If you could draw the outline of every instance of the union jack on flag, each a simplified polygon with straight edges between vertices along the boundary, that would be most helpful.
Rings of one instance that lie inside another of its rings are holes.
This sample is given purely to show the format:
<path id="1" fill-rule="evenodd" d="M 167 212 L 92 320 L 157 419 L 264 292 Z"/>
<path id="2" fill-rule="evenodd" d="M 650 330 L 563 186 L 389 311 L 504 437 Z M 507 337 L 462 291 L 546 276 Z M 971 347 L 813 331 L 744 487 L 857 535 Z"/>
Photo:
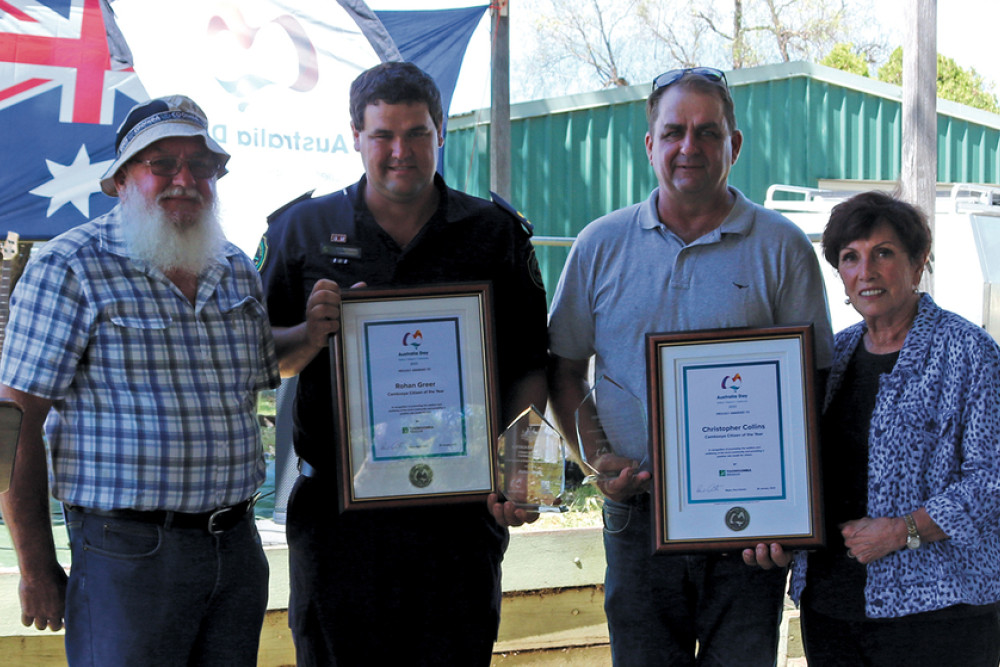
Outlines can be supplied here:
<path id="1" fill-rule="evenodd" d="M 110 209 L 116 201 L 100 192 L 99 179 L 113 160 L 115 130 L 135 103 L 149 99 L 132 67 L 131 53 L 118 29 L 108 0 L 0 0 L 0 159 L 0 235 L 13 230 L 26 240 L 46 240 Z"/>

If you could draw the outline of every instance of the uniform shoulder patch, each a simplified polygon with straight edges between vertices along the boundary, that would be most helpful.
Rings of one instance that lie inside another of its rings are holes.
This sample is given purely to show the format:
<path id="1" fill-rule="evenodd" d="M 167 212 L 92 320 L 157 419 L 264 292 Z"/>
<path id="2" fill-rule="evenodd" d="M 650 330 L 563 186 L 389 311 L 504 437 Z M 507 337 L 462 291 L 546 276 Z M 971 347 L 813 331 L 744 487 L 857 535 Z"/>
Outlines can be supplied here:
<path id="1" fill-rule="evenodd" d="M 493 203 L 506 212 L 519 222 L 529 238 L 533 235 L 533 226 L 523 214 L 517 210 L 508 202 L 497 194 L 491 191 L 490 194 Z M 526 259 L 526 268 L 531 281 L 538 289 L 544 290 L 544 283 L 534 246 L 529 241 L 530 251 Z"/>
<path id="2" fill-rule="evenodd" d="M 523 227 L 529 236 L 533 235 L 533 225 L 525 216 L 512 205 L 496 193 L 491 191 L 490 193 L 492 202 L 497 206 L 515 218 Z"/>
<path id="3" fill-rule="evenodd" d="M 298 203 L 311 199 L 315 190 L 311 190 L 307 192 L 281 206 L 267 216 L 267 223 L 270 224 L 283 213 L 288 209 Z"/>
<path id="4" fill-rule="evenodd" d="M 260 273 L 266 263 L 268 256 L 268 251 L 269 249 L 267 237 L 263 236 L 260 241 L 253 259 L 256 270 Z"/>

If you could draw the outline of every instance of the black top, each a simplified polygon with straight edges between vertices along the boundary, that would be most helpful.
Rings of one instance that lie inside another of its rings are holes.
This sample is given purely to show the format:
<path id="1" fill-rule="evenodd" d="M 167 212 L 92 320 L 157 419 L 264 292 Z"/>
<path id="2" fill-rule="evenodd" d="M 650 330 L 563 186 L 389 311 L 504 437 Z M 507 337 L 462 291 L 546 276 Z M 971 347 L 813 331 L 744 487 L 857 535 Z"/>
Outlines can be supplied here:
<path id="1" fill-rule="evenodd" d="M 821 454 L 827 547 L 810 555 L 807 573 L 807 593 L 811 607 L 821 613 L 846 620 L 865 620 L 864 588 L 866 580 L 865 566 L 847 557 L 847 551 L 839 526 L 846 522 L 867 516 L 868 448 L 868 433 L 879 387 L 880 376 L 892 372 L 900 352 L 881 355 L 869 353 L 862 342 L 857 348 L 845 372 L 841 386 L 821 419 Z"/>

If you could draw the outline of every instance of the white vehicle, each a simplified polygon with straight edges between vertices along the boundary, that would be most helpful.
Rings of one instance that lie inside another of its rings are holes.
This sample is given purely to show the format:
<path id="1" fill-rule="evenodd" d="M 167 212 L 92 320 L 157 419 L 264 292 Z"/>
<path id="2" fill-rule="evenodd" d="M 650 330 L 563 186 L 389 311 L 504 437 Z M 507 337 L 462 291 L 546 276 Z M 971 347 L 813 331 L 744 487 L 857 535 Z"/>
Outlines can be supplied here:
<path id="1" fill-rule="evenodd" d="M 925 289 L 931 293 L 938 305 L 986 328 L 995 339 L 1000 341 L 1000 186 L 957 184 L 949 189 L 938 191 L 934 228 L 934 245 L 929 271 L 925 273 Z M 823 189 L 781 185 L 773 185 L 768 189 L 765 206 L 780 212 L 798 225 L 813 241 L 824 274 L 834 331 L 839 331 L 861 319 L 851 305 L 844 304 L 844 288 L 837 273 L 822 256 L 819 242 L 832 207 L 862 190 Z M 886 189 L 882 182 L 869 189 Z"/>

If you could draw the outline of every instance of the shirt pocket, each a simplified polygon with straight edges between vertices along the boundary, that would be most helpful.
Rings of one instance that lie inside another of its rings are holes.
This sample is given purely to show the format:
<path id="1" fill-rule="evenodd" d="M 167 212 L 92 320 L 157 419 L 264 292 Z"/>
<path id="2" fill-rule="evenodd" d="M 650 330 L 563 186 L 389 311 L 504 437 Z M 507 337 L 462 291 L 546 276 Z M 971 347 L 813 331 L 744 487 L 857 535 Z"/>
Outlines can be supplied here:
<path id="1" fill-rule="evenodd" d="M 172 319 L 169 315 L 158 312 L 140 313 L 126 304 L 123 306 L 117 306 L 112 308 L 108 318 L 112 324 L 120 328 L 147 331 L 163 330 L 171 325 Z"/>
<path id="2" fill-rule="evenodd" d="M 271 335 L 265 306 L 254 296 L 226 298 L 220 296 L 218 304 L 219 310 L 219 318 L 218 327 L 210 338 L 215 341 L 226 340 L 226 354 L 230 357 L 225 364 L 232 372 L 240 374 L 251 388 L 255 388 L 261 383 L 266 381 L 266 368 L 265 353 L 266 337 Z"/>
<path id="3" fill-rule="evenodd" d="M 174 322 L 172 317 L 167 313 L 155 310 L 145 310 L 135 303 L 126 302 L 113 304 L 108 308 L 106 321 L 103 326 L 99 324 L 96 344 L 90 346 L 90 351 L 95 354 L 107 355 L 107 362 L 111 364 L 127 363 L 131 365 L 144 365 L 143 359 L 160 356 L 169 345 L 170 332 Z"/>
<path id="4" fill-rule="evenodd" d="M 233 299 L 220 298 L 218 306 L 221 319 L 226 326 L 231 328 L 231 333 L 244 341 L 246 345 L 258 345 L 263 339 L 268 322 L 266 309 L 260 300 L 252 296 L 245 296 L 241 298 Z"/>
<path id="5" fill-rule="evenodd" d="M 266 310 L 261 302 L 253 296 L 246 296 L 236 299 L 226 298 L 220 297 L 219 304 L 220 311 L 225 317 L 234 314 L 241 317 L 247 317 L 259 321 L 263 321 L 267 319 Z"/>
<path id="6" fill-rule="evenodd" d="M 920 502 L 949 483 L 949 479 L 957 475 L 960 458 L 955 451 L 954 431 L 958 417 L 954 409 L 929 406 L 925 402 L 904 397 L 892 406 L 882 418 L 873 418 L 872 435 L 876 441 L 882 443 L 882 447 L 871 452 L 874 461 L 880 464 L 877 468 L 886 479 L 894 478 L 899 485 L 898 490 L 891 491 L 894 495 L 905 494 L 908 502 Z"/>
<path id="7" fill-rule="evenodd" d="M 81 357 L 79 371 L 86 377 L 82 386 L 99 387 L 115 396 L 113 402 L 117 405 L 124 401 L 127 409 L 136 399 L 132 397 L 135 388 L 151 386 L 166 376 L 166 370 L 172 367 L 176 354 L 171 343 L 175 323 L 170 314 L 156 309 L 153 305 L 132 301 L 119 301 L 106 304 L 97 318 L 85 351 Z"/>
<path id="8" fill-rule="evenodd" d="M 953 421 L 954 410 L 946 408 L 942 409 L 931 407 L 920 401 L 902 398 L 892 411 L 898 414 L 901 427 L 906 430 L 921 434 L 939 436 L 945 432 Z"/>

